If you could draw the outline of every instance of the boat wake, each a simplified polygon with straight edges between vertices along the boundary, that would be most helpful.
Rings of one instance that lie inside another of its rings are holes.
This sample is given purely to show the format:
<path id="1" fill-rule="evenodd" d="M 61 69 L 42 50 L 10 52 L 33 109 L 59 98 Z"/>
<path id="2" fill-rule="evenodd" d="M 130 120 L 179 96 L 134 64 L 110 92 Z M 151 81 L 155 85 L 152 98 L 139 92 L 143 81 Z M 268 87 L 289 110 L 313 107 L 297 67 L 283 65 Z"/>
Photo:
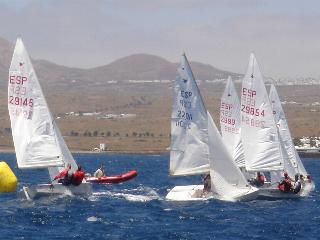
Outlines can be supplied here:
<path id="1" fill-rule="evenodd" d="M 102 191 L 93 193 L 93 196 L 89 199 L 93 201 L 100 199 L 98 198 L 102 197 L 107 196 L 107 197 L 114 198 L 119 198 L 134 202 L 146 202 L 154 200 L 160 200 L 162 199 L 159 195 L 156 190 L 150 187 L 139 186 L 138 188 L 132 189 L 125 189 L 120 192 L 108 191 Z"/>

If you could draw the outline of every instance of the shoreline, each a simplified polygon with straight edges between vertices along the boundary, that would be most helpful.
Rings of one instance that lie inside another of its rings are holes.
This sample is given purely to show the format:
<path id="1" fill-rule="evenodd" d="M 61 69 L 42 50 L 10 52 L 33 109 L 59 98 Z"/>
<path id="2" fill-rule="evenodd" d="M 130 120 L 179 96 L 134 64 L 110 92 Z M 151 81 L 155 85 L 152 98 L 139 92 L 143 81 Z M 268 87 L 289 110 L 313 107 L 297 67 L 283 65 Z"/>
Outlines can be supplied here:
<path id="1" fill-rule="evenodd" d="M 119 151 L 98 151 L 80 150 L 72 150 L 71 153 L 74 154 L 123 154 L 142 155 L 167 155 L 171 152 L 166 150 L 164 151 Z M 300 152 L 298 151 L 299 156 L 305 158 L 315 158 L 320 157 L 320 152 L 304 152 L 306 151 Z M 3 153 L 15 153 L 14 149 L 0 149 L 0 152 Z"/>
<path id="2" fill-rule="evenodd" d="M 73 154 L 124 154 L 143 155 L 165 155 L 169 154 L 169 151 L 119 151 L 98 151 L 80 150 L 71 150 L 73 151 L 69 151 Z M 15 153 L 14 149 L 0 149 L 0 153 Z"/>

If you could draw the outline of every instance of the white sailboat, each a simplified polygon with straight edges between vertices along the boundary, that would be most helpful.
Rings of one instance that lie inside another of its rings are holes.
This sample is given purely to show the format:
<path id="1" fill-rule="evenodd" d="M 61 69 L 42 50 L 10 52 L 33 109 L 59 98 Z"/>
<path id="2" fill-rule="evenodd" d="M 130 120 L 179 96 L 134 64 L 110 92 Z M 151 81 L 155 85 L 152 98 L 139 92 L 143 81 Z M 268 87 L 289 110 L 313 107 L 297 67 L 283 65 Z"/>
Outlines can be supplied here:
<path id="1" fill-rule="evenodd" d="M 247 71 L 242 83 L 241 96 L 241 134 L 245 155 L 245 164 L 247 172 L 270 172 L 273 180 L 259 188 L 259 196 L 269 198 L 292 198 L 299 197 L 299 194 L 283 193 L 278 188 L 278 182 L 282 174 L 282 171 L 287 170 L 290 165 L 287 161 L 286 151 L 285 150 L 281 143 L 280 138 L 273 114 L 272 108 L 257 61 L 253 53 L 251 54 Z"/>
<path id="2" fill-rule="evenodd" d="M 245 167 L 245 161 L 244 150 L 241 139 L 241 127 L 240 106 L 240 102 L 233 82 L 230 76 L 229 77 L 223 94 L 221 99 L 220 110 L 220 127 L 223 140 L 227 148 L 232 156 L 238 167 L 242 168 Z"/>
<path id="3" fill-rule="evenodd" d="M 203 194 L 203 185 L 176 186 L 167 194 L 166 198 L 170 200 L 182 201 L 197 200 L 204 200 L 212 197 L 230 201 L 239 200 L 247 200 L 254 199 L 257 195 L 257 189 L 249 185 L 236 165 L 225 146 L 217 129 L 210 115 L 205 108 L 203 101 L 187 59 L 183 54 L 175 83 L 171 121 L 171 140 L 170 163 L 170 174 L 174 176 L 180 176 L 210 173 L 211 177 L 211 193 L 207 194 Z"/>
<path id="4" fill-rule="evenodd" d="M 21 39 L 18 38 L 15 47 L 9 71 L 8 90 L 8 107 L 11 123 L 11 127 L 18 166 L 20 169 L 33 168 L 48 168 L 50 177 L 52 180 L 66 164 L 70 163 L 73 171 L 77 170 L 77 165 L 66 145 L 56 124 L 49 110 L 40 85 L 27 52 Z M 84 182 L 78 186 L 64 186 L 58 183 L 53 184 L 53 188 L 50 184 L 41 184 L 29 187 L 24 187 L 23 191 L 27 198 L 31 199 L 39 197 L 43 195 L 62 194 L 70 194 L 86 196 L 91 194 L 91 184 Z"/>
<path id="5" fill-rule="evenodd" d="M 289 175 L 293 177 L 296 174 L 302 174 L 305 178 L 308 174 L 297 152 L 293 143 L 289 128 L 281 102 L 276 89 L 272 83 L 270 90 L 269 96 L 272 106 L 272 108 L 276 124 L 277 124 L 280 136 L 281 144 L 282 144 L 287 155 L 288 161 L 287 160 L 289 166 L 287 171 Z M 306 178 L 302 185 L 301 195 L 305 196 L 309 194 L 314 188 L 314 182 L 308 182 Z"/>

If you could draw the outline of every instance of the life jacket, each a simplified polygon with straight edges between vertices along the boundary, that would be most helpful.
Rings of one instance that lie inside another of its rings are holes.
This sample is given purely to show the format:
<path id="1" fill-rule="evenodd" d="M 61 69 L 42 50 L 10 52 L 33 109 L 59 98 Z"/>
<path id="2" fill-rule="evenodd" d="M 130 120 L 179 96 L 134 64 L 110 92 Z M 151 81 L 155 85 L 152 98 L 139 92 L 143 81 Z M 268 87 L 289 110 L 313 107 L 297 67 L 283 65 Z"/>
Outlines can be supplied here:
<path id="1" fill-rule="evenodd" d="M 83 171 L 77 170 L 77 171 L 73 173 L 71 181 L 72 185 L 77 186 L 81 184 L 85 176 L 85 173 Z"/>
<path id="2" fill-rule="evenodd" d="M 263 185 L 265 181 L 265 179 L 263 175 L 260 175 L 258 178 L 258 180 L 259 184 Z"/>
<path id="3" fill-rule="evenodd" d="M 65 177 L 68 173 L 69 169 L 64 169 L 64 170 L 59 173 L 59 174 L 54 177 L 54 180 L 59 179 Z"/>
<path id="4" fill-rule="evenodd" d="M 279 190 L 286 193 L 290 191 L 291 187 L 291 183 L 289 181 L 283 180 L 279 183 L 278 188 Z"/>
<path id="5" fill-rule="evenodd" d="M 280 191 L 284 192 L 285 190 L 285 184 L 283 183 L 279 183 L 278 188 Z"/>

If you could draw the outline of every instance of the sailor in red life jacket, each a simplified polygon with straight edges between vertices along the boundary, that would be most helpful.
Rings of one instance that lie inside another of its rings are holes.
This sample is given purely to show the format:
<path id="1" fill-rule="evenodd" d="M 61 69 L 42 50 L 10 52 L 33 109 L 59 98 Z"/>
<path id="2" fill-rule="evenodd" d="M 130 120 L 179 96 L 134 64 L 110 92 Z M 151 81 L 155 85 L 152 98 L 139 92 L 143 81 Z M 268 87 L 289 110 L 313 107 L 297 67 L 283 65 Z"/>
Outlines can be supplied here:
<path id="1" fill-rule="evenodd" d="M 264 185 L 265 179 L 264 175 L 263 175 L 259 172 L 257 172 L 257 174 L 255 178 L 252 178 L 248 180 L 251 185 L 259 187 Z"/>
<path id="2" fill-rule="evenodd" d="M 71 183 L 72 185 L 77 186 L 81 184 L 85 176 L 85 172 L 81 170 L 83 169 L 80 167 L 82 166 L 78 165 L 78 169 L 72 174 Z"/>
<path id="3" fill-rule="evenodd" d="M 59 174 L 54 177 L 55 178 L 51 181 L 51 185 L 53 181 L 58 180 L 58 183 L 62 183 L 62 184 L 67 186 L 71 184 L 71 180 L 72 176 L 69 172 L 71 169 L 71 164 L 68 164 L 66 168 L 60 172 L 59 173 Z"/>
<path id="4" fill-rule="evenodd" d="M 257 186 L 263 186 L 265 181 L 265 177 L 259 172 L 257 172 Z"/>
<path id="5" fill-rule="evenodd" d="M 284 177 L 281 181 L 278 186 L 279 190 L 286 193 L 290 191 L 292 187 L 292 179 L 289 177 L 287 172 L 284 172 Z"/>

